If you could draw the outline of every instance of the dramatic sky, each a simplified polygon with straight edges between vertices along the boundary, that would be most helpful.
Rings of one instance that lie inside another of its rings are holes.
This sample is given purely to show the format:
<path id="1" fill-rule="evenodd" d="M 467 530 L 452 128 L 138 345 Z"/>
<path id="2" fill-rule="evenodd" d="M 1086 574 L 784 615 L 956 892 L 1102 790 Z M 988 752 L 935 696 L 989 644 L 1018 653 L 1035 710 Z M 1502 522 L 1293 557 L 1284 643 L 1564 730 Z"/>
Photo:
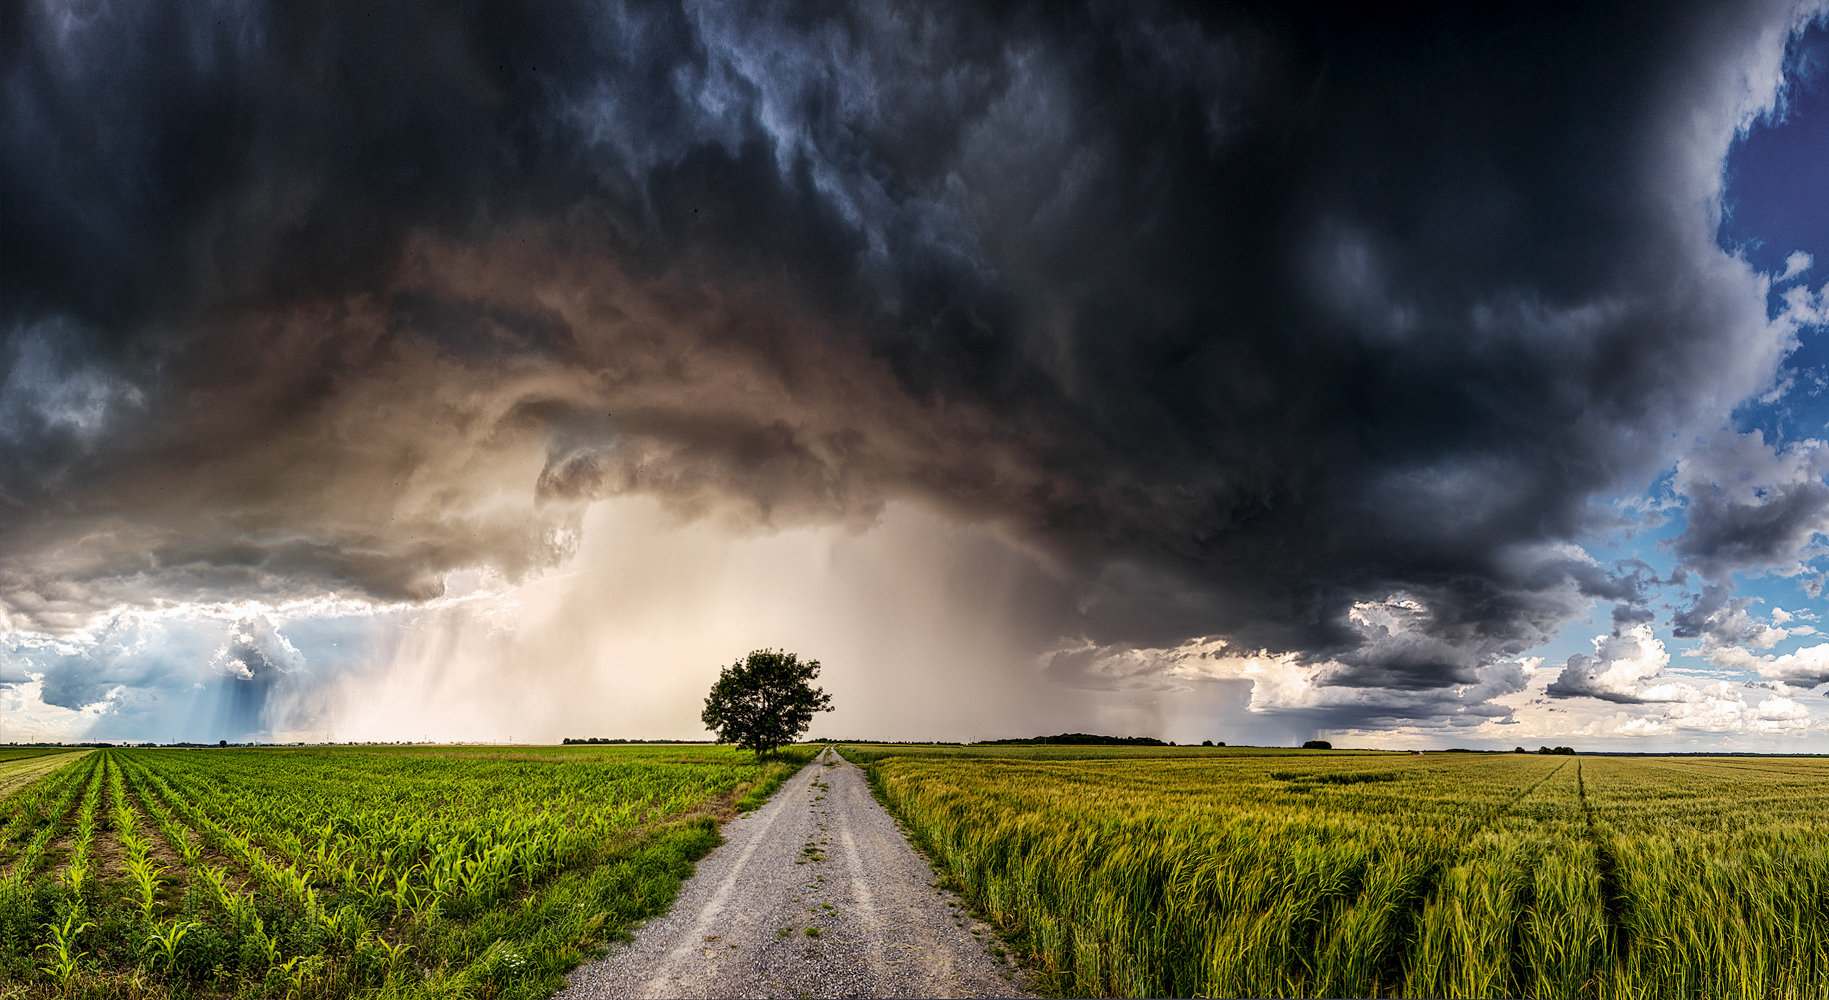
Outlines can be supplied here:
<path id="1" fill-rule="evenodd" d="M 563 736 L 698 737 L 701 699 L 720 666 L 761 646 L 818 658 L 837 709 L 814 726 L 828 736 L 970 739 L 1080 730 L 1268 744 L 1325 735 L 1344 745 L 1829 751 L 1829 7 L 1788 2 L 1467 5 L 1382 14 L 1359 4 L 533 3 L 529 5 L 44 2 L 8 5 L 0 47 L 0 739 L 556 739 Z"/>

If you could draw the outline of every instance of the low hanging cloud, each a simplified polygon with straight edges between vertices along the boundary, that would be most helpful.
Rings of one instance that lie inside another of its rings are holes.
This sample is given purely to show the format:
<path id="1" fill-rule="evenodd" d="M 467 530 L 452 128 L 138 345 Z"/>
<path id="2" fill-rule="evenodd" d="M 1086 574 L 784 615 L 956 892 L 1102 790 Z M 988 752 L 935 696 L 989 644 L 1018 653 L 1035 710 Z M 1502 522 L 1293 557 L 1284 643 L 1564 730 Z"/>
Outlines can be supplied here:
<path id="1" fill-rule="evenodd" d="M 1082 639 L 1043 656 L 1042 676 L 1067 687 L 1095 691 L 1185 691 L 1203 683 L 1232 681 L 1250 684 L 1247 712 L 1302 720 L 1312 729 L 1359 729 L 1418 724 L 1440 727 L 1461 727 L 1510 722 L 1511 710 L 1492 701 L 1526 689 L 1526 673 L 1520 661 L 1479 662 L 1478 656 L 1427 635 L 1428 613 L 1417 600 L 1403 594 L 1386 602 L 1360 602 L 1349 618 L 1366 639 L 1354 663 L 1239 648 L 1222 637 L 1198 637 L 1170 649 L 1142 648 L 1127 644 L 1100 646 Z M 1371 684 L 1361 675 L 1366 662 L 1399 663 L 1418 673 L 1430 666 L 1455 673 L 1455 684 Z"/>
<path id="2" fill-rule="evenodd" d="M 1814 721 L 1810 710 L 1790 696 L 1798 693 L 1782 683 L 1753 703 L 1746 699 L 1750 687 L 1720 680 L 1695 683 L 1669 673 L 1671 656 L 1647 624 L 1594 639 L 1595 654 L 1571 656 L 1559 675 L 1543 690 L 1550 699 L 1594 699 L 1615 705 L 1646 709 L 1620 719 L 1611 731 L 1622 735 L 1651 736 L 1688 732 L 1773 736 L 1806 734 Z"/>
<path id="3" fill-rule="evenodd" d="M 1750 671 L 1790 688 L 1809 689 L 1829 682 L 1829 644 L 1818 644 L 1780 655 L 1768 654 L 1757 654 L 1740 647 L 1726 646 L 1709 650 L 1710 660 L 1718 665 Z"/>
<path id="4" fill-rule="evenodd" d="M 1662 642 L 1656 639 L 1648 625 L 1638 625 L 1624 632 L 1595 639 L 1595 655 L 1576 654 L 1570 657 L 1560 676 L 1547 687 L 1546 693 L 1552 697 L 1563 698 L 1585 696 L 1622 704 L 1641 704 L 1649 701 L 1680 700 L 1684 692 L 1675 686 L 1647 685 L 1648 681 L 1658 677 L 1669 664 L 1670 658 Z"/>
<path id="5" fill-rule="evenodd" d="M 1788 314 L 1767 316 L 1769 278 L 1717 245 L 1723 162 L 1734 136 L 1777 100 L 1786 42 L 1818 9 L 1789 3 L 1681 4 L 1651 17 L 1627 7 L 1313 18 L 1285 7 L 858 4 L 804 16 L 766 7 L 377 4 L 355 11 L 104 7 L 81 19 L 43 2 L 12 18 L 0 134 L 0 365 L 0 608 L 7 630 L 69 636 L 115 609 L 204 600 L 428 602 L 468 568 L 523 582 L 569 565 L 593 503 L 635 495 L 739 533 L 837 523 L 865 530 L 898 501 L 995 532 L 1051 568 L 1021 629 L 1097 650 L 1172 650 L 1220 636 L 1230 650 L 1267 650 L 1281 676 L 1264 697 L 1347 721 L 1502 717 L 1489 700 L 1523 686 L 1513 661 L 1600 598 L 1636 622 L 1647 606 L 1641 567 L 1597 565 L 1575 543 L 1622 521 L 1600 501 L 1638 489 L 1674 462 L 1691 509 L 1675 553 L 1708 577 L 1749 568 L 1791 573 L 1827 502 L 1819 450 L 1719 434 L 1734 406 L 1767 391 L 1821 294 L 1802 283 Z M 1771 469 L 1765 493 L 1747 493 L 1734 464 Z M 1047 669 L 1082 682 L 1101 673 L 1067 656 Z M 1613 691 L 1606 670 L 1568 685 Z"/>

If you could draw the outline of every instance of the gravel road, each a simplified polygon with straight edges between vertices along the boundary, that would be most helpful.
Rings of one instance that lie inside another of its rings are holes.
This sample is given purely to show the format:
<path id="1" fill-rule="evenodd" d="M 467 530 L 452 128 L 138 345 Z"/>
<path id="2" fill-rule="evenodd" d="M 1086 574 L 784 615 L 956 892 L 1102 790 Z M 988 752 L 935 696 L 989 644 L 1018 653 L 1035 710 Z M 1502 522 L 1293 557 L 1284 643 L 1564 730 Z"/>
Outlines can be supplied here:
<path id="1" fill-rule="evenodd" d="M 889 814 L 873 799 L 863 772 L 828 750 L 782 786 L 764 807 L 724 825 L 725 843 L 701 861 L 669 913 L 641 925 L 631 943 L 613 945 L 608 957 L 576 968 L 555 1000 L 636 997 L 1024 997 L 1022 974 L 1011 961 L 989 952 L 999 945 L 992 929 L 971 917 L 956 896 L 934 887 L 937 878 L 928 861 L 910 846 Z"/>

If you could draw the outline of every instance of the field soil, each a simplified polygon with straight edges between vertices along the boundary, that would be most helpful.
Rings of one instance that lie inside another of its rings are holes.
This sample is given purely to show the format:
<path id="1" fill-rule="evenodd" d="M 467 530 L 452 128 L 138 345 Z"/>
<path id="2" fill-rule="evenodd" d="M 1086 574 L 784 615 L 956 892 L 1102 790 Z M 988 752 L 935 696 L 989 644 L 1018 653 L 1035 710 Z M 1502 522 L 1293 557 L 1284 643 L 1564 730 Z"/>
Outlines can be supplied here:
<path id="1" fill-rule="evenodd" d="M 829 750 L 785 784 L 766 805 L 724 826 L 725 843 L 700 862 L 669 913 L 640 926 L 631 942 L 613 945 L 607 958 L 577 967 L 556 1000 L 637 997 L 1025 997 L 1023 976 L 1009 959 L 992 953 L 998 940 L 990 927 L 972 918 L 954 894 L 936 887 L 937 875 L 872 796 L 864 773 Z"/>

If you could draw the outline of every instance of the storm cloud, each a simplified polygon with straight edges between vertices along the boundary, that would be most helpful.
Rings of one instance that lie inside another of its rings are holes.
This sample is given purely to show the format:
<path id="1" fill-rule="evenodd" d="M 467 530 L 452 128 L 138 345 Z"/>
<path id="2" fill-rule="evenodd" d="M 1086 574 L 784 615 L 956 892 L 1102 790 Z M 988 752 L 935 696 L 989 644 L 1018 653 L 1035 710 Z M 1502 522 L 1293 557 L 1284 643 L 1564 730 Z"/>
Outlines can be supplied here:
<path id="1" fill-rule="evenodd" d="M 1677 466 L 1691 521 L 1672 551 L 1702 575 L 1792 567 L 1829 509 L 1820 450 L 1775 447 L 1727 429 L 1734 407 L 1775 387 L 1802 313 L 1768 314 L 1769 278 L 1718 244 L 1724 164 L 1733 137 L 1778 100 L 1785 43 L 1815 12 L 1788 2 L 1430 8 L 1400 15 L 1343 6 L 855 4 L 376 5 L 304 11 L 279 5 L 32 4 L 0 23 L 6 100 L 0 111 L 0 367 L 0 625 L 52 636 L 81 630 L 108 609 L 192 600 L 340 598 L 410 605 L 440 596 L 451 572 L 478 568 L 523 581 L 566 564 L 593 502 L 636 495 L 743 532 L 840 523 L 865 530 L 900 501 L 991 531 L 1041 561 L 1023 630 L 1060 638 L 1050 670 L 1078 677 L 1172 675 L 1188 657 L 1131 654 L 1215 641 L 1280 659 L 1314 686 L 1301 710 L 1342 721 L 1503 717 L 1489 700 L 1525 686 L 1515 662 L 1601 599 L 1628 635 L 1649 617 L 1643 564 L 1601 565 L 1572 543 L 1634 522 L 1610 502 Z M 1557 694 L 1644 698 L 1607 654 L 1566 669 Z M 1763 462 L 1775 471 L 1760 491 L 1738 474 Z"/>

